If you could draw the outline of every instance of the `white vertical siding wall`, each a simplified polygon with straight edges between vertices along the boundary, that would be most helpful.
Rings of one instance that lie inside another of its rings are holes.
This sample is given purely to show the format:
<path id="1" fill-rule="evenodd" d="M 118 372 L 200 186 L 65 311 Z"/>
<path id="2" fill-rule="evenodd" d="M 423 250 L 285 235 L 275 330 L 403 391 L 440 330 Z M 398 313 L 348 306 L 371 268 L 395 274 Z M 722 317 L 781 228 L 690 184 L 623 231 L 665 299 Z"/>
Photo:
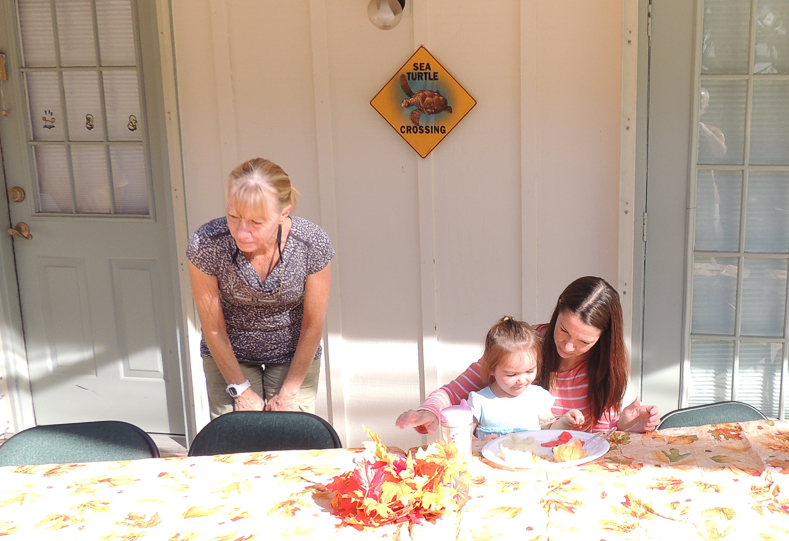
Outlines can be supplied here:
<path id="1" fill-rule="evenodd" d="M 224 212 L 222 181 L 236 162 L 255 156 L 268 157 L 283 166 L 303 195 L 297 213 L 322 225 L 330 233 L 336 251 L 326 342 L 327 366 L 319 413 L 331 419 L 346 445 L 358 446 L 365 437 L 362 425 L 377 431 L 387 443 L 405 448 L 424 442 L 416 433 L 393 428 L 398 413 L 419 404 L 424 394 L 452 378 L 479 356 L 486 330 L 505 313 L 537 323 L 546 321 L 562 288 L 577 276 L 595 273 L 617 284 L 618 260 L 623 0 L 409 0 L 402 23 L 391 31 L 378 30 L 366 19 L 366 0 L 172 0 L 178 91 L 189 231 Z M 420 45 L 425 45 L 477 101 L 477 105 L 427 159 L 421 159 L 370 106 L 369 101 Z"/>

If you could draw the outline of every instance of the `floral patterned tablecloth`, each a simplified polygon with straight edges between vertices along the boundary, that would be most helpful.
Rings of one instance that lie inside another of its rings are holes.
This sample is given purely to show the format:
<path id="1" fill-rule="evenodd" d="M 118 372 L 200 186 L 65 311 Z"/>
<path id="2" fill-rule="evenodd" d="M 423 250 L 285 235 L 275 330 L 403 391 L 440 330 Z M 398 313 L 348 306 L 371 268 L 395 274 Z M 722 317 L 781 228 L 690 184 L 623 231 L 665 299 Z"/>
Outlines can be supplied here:
<path id="1" fill-rule="evenodd" d="M 649 434 L 616 433 L 610 437 L 611 451 L 592 463 L 560 469 L 509 470 L 491 465 L 476 455 L 471 466 L 470 498 L 461 515 L 461 538 L 471 541 L 494 540 L 645 540 L 650 539 L 757 540 L 761 541 L 789 539 L 789 422 L 769 421 L 663 430 Z M 323 451 L 297 451 L 81 464 L 0 468 L 0 539 L 43 541 L 52 539 L 95 540 L 235 541 L 285 539 L 317 541 L 396 538 L 394 530 L 384 529 L 363 532 L 339 527 L 337 519 L 330 513 L 328 495 L 320 489 L 334 476 L 351 468 L 362 451 L 344 449 Z M 426 529 L 431 541 L 441 541 L 447 538 Z"/>

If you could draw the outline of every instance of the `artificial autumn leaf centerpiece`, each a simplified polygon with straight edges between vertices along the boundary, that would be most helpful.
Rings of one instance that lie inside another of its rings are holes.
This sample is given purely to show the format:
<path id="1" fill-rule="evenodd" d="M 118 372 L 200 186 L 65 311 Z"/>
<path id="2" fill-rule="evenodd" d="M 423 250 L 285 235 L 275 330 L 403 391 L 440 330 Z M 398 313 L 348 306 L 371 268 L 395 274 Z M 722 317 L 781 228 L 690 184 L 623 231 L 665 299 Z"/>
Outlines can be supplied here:
<path id="1" fill-rule="evenodd" d="M 372 458 L 363 457 L 357 461 L 354 469 L 334 477 L 326 488 L 333 493 L 331 504 L 334 514 L 340 517 L 343 525 L 350 526 L 359 530 L 393 524 L 408 525 L 409 529 L 426 521 L 434 523 L 446 514 L 459 513 L 468 498 L 468 472 L 466 462 L 461 458 L 455 445 L 440 440 L 405 457 L 390 452 L 375 433 L 365 428 L 374 442 L 365 444 L 369 451 L 374 451 Z"/>

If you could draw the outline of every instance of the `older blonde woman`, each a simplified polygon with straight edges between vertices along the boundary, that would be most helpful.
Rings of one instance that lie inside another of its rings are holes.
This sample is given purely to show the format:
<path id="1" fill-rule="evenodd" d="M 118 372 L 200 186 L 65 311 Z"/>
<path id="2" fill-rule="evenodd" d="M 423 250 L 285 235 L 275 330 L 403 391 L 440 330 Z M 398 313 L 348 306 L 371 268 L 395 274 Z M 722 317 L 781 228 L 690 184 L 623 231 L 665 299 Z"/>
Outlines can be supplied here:
<path id="1" fill-rule="evenodd" d="M 277 165 L 268 160 L 257 158 L 242 163 L 230 173 L 226 187 L 226 216 L 205 223 L 191 237 L 187 253 L 190 264 L 192 290 L 202 327 L 201 353 L 203 357 L 212 418 L 234 410 L 276 410 L 313 412 L 320 368 L 321 342 L 330 289 L 330 267 L 334 252 L 328 235 L 317 225 L 291 214 L 296 205 L 298 194 L 286 173 Z"/>

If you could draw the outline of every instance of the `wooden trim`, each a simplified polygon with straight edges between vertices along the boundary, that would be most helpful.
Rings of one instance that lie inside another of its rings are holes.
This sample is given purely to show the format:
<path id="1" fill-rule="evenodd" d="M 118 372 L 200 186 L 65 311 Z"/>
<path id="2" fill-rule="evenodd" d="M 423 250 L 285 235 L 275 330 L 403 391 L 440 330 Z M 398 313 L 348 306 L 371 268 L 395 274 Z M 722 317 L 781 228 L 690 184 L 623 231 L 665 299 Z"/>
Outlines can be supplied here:
<path id="1" fill-rule="evenodd" d="M 638 56 L 639 29 L 638 20 L 639 0 L 623 0 L 622 38 L 622 76 L 621 89 L 620 156 L 619 243 L 618 281 L 616 286 L 619 293 L 623 311 L 625 340 L 628 350 L 632 350 L 634 261 L 635 224 L 636 206 L 635 201 L 637 136 Z M 641 379 L 641 364 L 631 363 L 631 383 L 640 389 Z"/>
<path id="2" fill-rule="evenodd" d="M 439 355 L 437 309 L 435 225 L 435 208 L 434 191 L 435 187 L 434 156 L 429 154 L 427 158 L 417 158 L 417 179 L 418 195 L 420 272 L 421 330 L 421 339 L 418 346 L 420 385 L 420 402 L 423 402 L 429 393 L 440 387 L 438 368 Z M 413 7 L 414 35 L 414 51 L 423 46 L 430 49 L 430 8 L 423 3 L 415 2 Z"/>
<path id="3" fill-rule="evenodd" d="M 539 250 L 540 196 L 539 173 L 540 163 L 538 119 L 539 95 L 538 67 L 539 5 L 532 0 L 521 0 L 520 5 L 520 106 L 521 142 L 520 148 L 521 178 L 521 305 L 522 318 L 527 321 L 536 323 L 542 321 L 543 314 L 551 310 L 552 306 L 541 306 L 539 292 Z"/>
<path id="4" fill-rule="evenodd" d="M 222 171 L 228 173 L 234 169 L 239 163 L 237 137 L 236 114 L 231 61 L 229 26 L 227 10 L 227 0 L 210 0 L 211 24 L 214 67 L 214 78 L 217 95 L 219 135 Z"/>
<path id="5" fill-rule="evenodd" d="M 181 367 L 181 392 L 185 419 L 186 441 L 190 441 L 209 420 L 209 410 L 205 385 L 196 385 L 195 375 L 199 381 L 203 374 L 202 361 L 199 352 L 200 331 L 192 298 L 189 274 L 189 264 L 186 254 L 188 234 L 178 99 L 177 90 L 171 0 L 156 0 L 156 12 L 159 37 L 159 50 L 167 148 L 172 209 L 173 229 L 177 266 L 177 277 L 179 288 L 180 312 L 176 306 L 177 327 L 181 332 L 177 342 Z"/>
<path id="6" fill-rule="evenodd" d="M 342 253 L 338 245 L 339 237 L 337 225 L 335 185 L 331 87 L 326 0 L 310 0 L 310 21 L 317 151 L 319 198 L 322 226 L 332 240 L 337 254 Z M 344 342 L 342 328 L 342 312 L 339 276 L 341 259 L 338 254 L 332 262 L 331 290 L 324 333 L 324 359 L 328 401 L 328 417 L 343 442 L 349 440 L 345 407 L 344 372 Z"/>

